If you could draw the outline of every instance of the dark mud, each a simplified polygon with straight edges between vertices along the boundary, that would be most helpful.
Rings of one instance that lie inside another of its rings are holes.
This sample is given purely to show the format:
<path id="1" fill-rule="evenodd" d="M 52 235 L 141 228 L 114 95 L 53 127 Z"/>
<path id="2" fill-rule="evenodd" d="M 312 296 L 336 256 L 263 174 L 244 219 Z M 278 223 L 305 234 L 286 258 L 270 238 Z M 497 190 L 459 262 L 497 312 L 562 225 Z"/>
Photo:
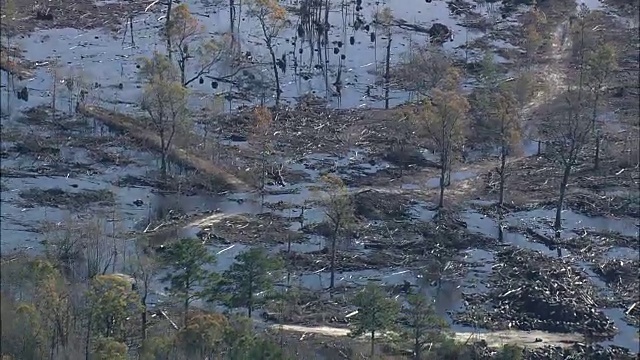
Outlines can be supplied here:
<path id="1" fill-rule="evenodd" d="M 19 195 L 23 200 L 22 206 L 29 207 L 43 206 L 52 207 L 62 207 L 77 210 L 90 205 L 110 206 L 114 204 L 114 194 L 108 190 L 88 190 L 77 192 L 69 192 L 59 188 L 45 189 L 32 188 L 20 191 Z"/>

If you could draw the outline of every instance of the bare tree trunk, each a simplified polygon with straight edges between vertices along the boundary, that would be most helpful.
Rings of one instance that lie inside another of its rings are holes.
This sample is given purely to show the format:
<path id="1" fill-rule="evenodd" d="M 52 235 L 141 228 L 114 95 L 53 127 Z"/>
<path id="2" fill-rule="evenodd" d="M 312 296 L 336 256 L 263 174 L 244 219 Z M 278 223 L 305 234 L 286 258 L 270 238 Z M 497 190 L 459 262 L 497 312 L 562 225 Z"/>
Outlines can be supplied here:
<path id="1" fill-rule="evenodd" d="M 251 286 L 250 289 L 250 293 L 248 301 L 247 306 L 248 317 L 251 318 L 253 310 L 253 290 Z"/>
<path id="2" fill-rule="evenodd" d="M 592 119 L 593 129 L 595 132 L 595 143 L 594 164 L 594 168 L 596 171 L 599 167 L 600 160 L 599 158 L 600 154 L 600 150 L 601 136 L 600 129 L 597 122 L 598 110 L 599 93 L 597 91 L 593 103 L 593 110 Z"/>
<path id="3" fill-rule="evenodd" d="M 445 179 L 447 171 L 448 171 L 448 162 L 445 155 L 443 150 L 440 157 L 441 163 L 441 171 L 439 184 L 440 188 L 438 207 L 440 209 L 444 207 L 444 194 L 446 183 L 446 179 Z"/>
<path id="4" fill-rule="evenodd" d="M 392 39 L 391 35 L 391 31 L 389 31 L 388 36 L 388 40 L 386 52 L 386 57 L 385 80 L 385 109 L 389 109 L 389 103 L 390 71 L 390 67 L 391 45 Z"/>
<path id="5" fill-rule="evenodd" d="M 160 130 L 159 134 L 161 145 L 161 175 L 164 181 L 165 178 L 166 180 L 167 172 L 167 153 L 168 149 L 165 145 L 165 140 L 164 131 Z"/>
<path id="6" fill-rule="evenodd" d="M 332 241 L 331 257 L 330 262 L 330 274 L 331 272 L 330 279 L 330 288 L 333 289 L 335 285 L 335 269 L 336 249 L 336 238 L 335 235 Z"/>
<path id="7" fill-rule="evenodd" d="M 186 77 L 185 73 L 186 63 L 186 58 L 182 58 L 178 60 L 179 64 L 180 71 L 181 77 L 181 83 L 185 88 L 186 86 Z"/>
<path id="8" fill-rule="evenodd" d="M 499 192 L 499 199 L 498 204 L 501 208 L 504 203 L 505 178 L 506 176 L 505 172 L 506 170 L 506 160 L 507 152 L 506 145 L 503 140 L 503 143 L 501 147 L 501 161 L 499 173 L 500 177 Z"/>
<path id="9" fill-rule="evenodd" d="M 563 178 L 561 182 L 559 196 L 556 209 L 555 220 L 554 225 L 555 235 L 556 239 L 559 239 L 561 233 L 562 227 L 561 223 L 562 219 L 561 214 L 566 193 L 566 190 L 572 168 L 572 164 L 566 164 L 564 168 Z"/>
<path id="10" fill-rule="evenodd" d="M 11 86 L 14 85 L 13 74 L 12 72 L 7 72 L 7 96 L 6 94 L 7 100 L 6 99 L 7 109 L 7 114 L 11 115 L 11 95 L 16 86 Z M 11 41 L 10 43 L 11 37 L 7 36 L 7 59 L 10 63 L 11 59 Z"/>
<path id="11" fill-rule="evenodd" d="M 375 353 L 375 330 L 372 330 L 371 333 L 371 357 L 373 360 Z"/>
<path id="12" fill-rule="evenodd" d="M 333 289 L 335 285 L 335 265 L 336 255 L 337 241 L 339 226 L 339 221 L 336 221 L 334 228 L 332 240 L 331 254 L 330 265 L 330 288 Z"/>
<path id="13" fill-rule="evenodd" d="M 266 148 L 265 150 L 266 145 L 263 145 L 263 150 L 261 162 L 262 163 L 261 176 L 260 190 L 264 197 L 264 193 L 266 184 L 266 178 L 267 174 L 266 167 Z"/>
<path id="14" fill-rule="evenodd" d="M 87 330 L 85 341 L 85 360 L 90 360 L 90 346 L 91 340 L 90 342 L 91 336 L 91 332 L 92 322 L 91 315 L 89 314 Z"/>
<path id="15" fill-rule="evenodd" d="M 328 42 L 329 22 L 329 13 L 331 4 L 331 0 L 326 0 L 325 3 L 325 13 L 323 29 L 324 29 L 324 46 L 326 47 L 328 46 Z"/>
<path id="16" fill-rule="evenodd" d="M 539 140 L 537 140 L 537 156 L 540 156 L 541 154 L 541 143 L 543 143 Z"/>
<path id="17" fill-rule="evenodd" d="M 53 83 L 52 102 L 52 110 L 53 116 L 55 119 L 56 113 L 56 92 L 58 79 L 57 76 L 56 70 L 54 67 L 53 72 L 54 70 Z"/>
<path id="18" fill-rule="evenodd" d="M 133 25 L 133 16 L 130 16 L 129 18 L 129 22 L 130 34 L 132 46 L 135 46 L 134 34 Z"/>
<path id="19" fill-rule="evenodd" d="M 269 43 L 268 47 L 272 61 L 272 65 L 274 73 L 276 86 L 276 104 L 275 102 L 276 107 L 278 107 L 280 99 L 281 91 L 279 75 L 278 68 L 277 66 L 275 53 L 271 44 L 271 42 L 269 39 Z"/>
<path id="20" fill-rule="evenodd" d="M 597 170 L 599 168 L 600 158 L 599 160 L 600 152 L 601 136 L 598 130 L 596 133 L 596 137 L 595 142 L 596 142 L 595 146 L 594 163 L 594 168 Z"/>
<path id="21" fill-rule="evenodd" d="M 232 38 L 234 38 L 233 33 L 234 33 L 235 21 L 235 1 L 233 0 L 229 0 L 229 10 L 230 22 L 230 26 L 231 30 Z"/>
<path id="22" fill-rule="evenodd" d="M 165 29 L 166 33 L 165 33 L 167 45 L 167 52 L 169 60 L 172 61 L 172 48 L 171 37 L 169 36 L 170 32 L 170 25 L 172 8 L 172 4 L 173 0 L 168 0 L 167 4 L 167 8 L 165 25 Z"/>
<path id="23" fill-rule="evenodd" d="M 145 340 L 147 335 L 147 307 L 148 287 L 146 283 L 145 285 L 145 289 L 142 297 L 141 298 L 142 307 L 141 322 L 141 335 L 143 340 Z"/>
<path id="24" fill-rule="evenodd" d="M 184 313 L 184 327 L 186 328 L 188 323 L 188 319 L 189 301 L 189 295 L 188 293 L 185 297 L 183 305 Z"/>

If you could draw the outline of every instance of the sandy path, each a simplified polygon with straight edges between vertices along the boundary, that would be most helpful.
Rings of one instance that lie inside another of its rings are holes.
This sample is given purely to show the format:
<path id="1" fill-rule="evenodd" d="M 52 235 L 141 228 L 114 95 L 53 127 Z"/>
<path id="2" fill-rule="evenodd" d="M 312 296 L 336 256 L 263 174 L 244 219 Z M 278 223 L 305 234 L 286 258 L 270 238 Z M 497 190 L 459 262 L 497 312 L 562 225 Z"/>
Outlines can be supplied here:
<path id="1" fill-rule="evenodd" d="M 509 330 L 507 331 L 498 331 L 483 333 L 455 332 L 454 336 L 456 340 L 461 342 L 485 340 L 489 346 L 498 347 L 506 344 L 510 344 L 528 347 L 540 347 L 549 345 L 558 346 L 568 346 L 575 342 L 583 341 L 583 337 L 578 334 L 562 334 L 550 333 L 542 331 L 525 331 Z M 350 330 L 346 328 L 329 327 L 325 326 L 311 327 L 295 325 L 272 325 L 273 329 L 293 332 L 322 335 L 327 336 L 343 337 L 349 335 Z M 540 338 L 542 341 L 535 341 Z"/>

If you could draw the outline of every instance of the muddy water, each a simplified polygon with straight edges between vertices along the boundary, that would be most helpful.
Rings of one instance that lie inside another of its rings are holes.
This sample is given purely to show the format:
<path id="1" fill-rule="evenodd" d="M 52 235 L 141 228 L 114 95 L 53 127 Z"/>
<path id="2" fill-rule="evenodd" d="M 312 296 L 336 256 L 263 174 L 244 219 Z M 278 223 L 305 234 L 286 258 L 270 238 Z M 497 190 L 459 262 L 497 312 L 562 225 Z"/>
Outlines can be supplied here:
<path id="1" fill-rule="evenodd" d="M 13 109 L 23 109 L 51 101 L 52 79 L 50 68 L 53 62 L 58 63 L 60 78 L 74 74 L 86 82 L 90 91 L 88 98 L 121 111 L 128 110 L 137 103 L 139 93 L 136 64 L 141 56 L 149 56 L 155 51 L 164 51 L 164 42 L 158 35 L 162 21 L 158 21 L 159 14 L 145 14 L 134 19 L 135 45 L 123 33 L 111 34 L 98 30 L 59 29 L 38 31 L 16 40 L 17 45 L 25 51 L 24 56 L 41 66 L 35 71 L 36 79 L 15 83 L 18 90 L 25 86 L 30 90 L 29 101 L 25 103 L 14 98 Z M 354 4 L 342 7 L 335 1 L 329 15 L 330 29 L 328 46 L 321 48 L 314 44 L 299 39 L 294 43 L 299 17 L 291 12 L 291 26 L 285 29 L 276 40 L 276 57 L 284 56 L 288 59 L 286 73 L 280 74 L 284 99 L 292 100 L 304 93 L 312 93 L 330 100 L 332 105 L 346 108 L 362 106 L 382 106 L 382 89 L 375 84 L 384 59 L 386 41 L 379 33 L 375 42 L 371 42 L 369 33 L 354 30 Z M 377 7 L 390 6 L 396 18 L 428 28 L 435 22 L 443 23 L 453 30 L 454 40 L 443 45 L 447 49 L 453 51 L 461 45 L 483 35 L 466 29 L 459 24 L 462 20 L 450 16 L 445 2 L 427 3 L 421 0 L 383 1 L 379 6 L 369 4 L 361 13 L 366 23 L 370 23 Z M 242 51 L 251 53 L 254 58 L 264 61 L 267 55 L 261 40 L 258 23 L 246 15 L 246 5 L 242 10 L 241 21 L 236 21 L 235 32 L 239 34 Z M 209 33 L 222 33 L 230 31 L 228 6 L 217 7 L 205 6 L 199 1 L 192 0 L 186 2 Z M 409 50 L 410 45 L 424 43 L 428 40 L 425 34 L 398 30 L 392 36 L 392 62 L 398 62 Z M 58 109 L 68 109 L 68 91 L 61 83 L 58 87 Z M 193 82 L 192 89 L 201 95 L 214 92 L 208 79 L 203 85 Z M 407 100 L 410 94 L 403 92 L 392 92 L 391 104 L 396 105 Z M 254 72 L 253 78 L 270 82 L 271 72 L 267 70 Z M 342 96 L 337 99 L 334 85 L 338 72 L 341 72 Z M 224 76 L 232 70 L 221 64 L 211 75 Z M 215 92 L 230 91 L 230 87 L 221 83 Z M 334 48 L 338 48 L 337 42 L 343 42 L 338 54 L 334 54 Z M 371 87 L 370 96 L 365 95 L 367 87 Z M 349 39 L 353 36 L 356 42 L 351 46 Z M 294 4 L 292 1 L 283 1 L 284 5 Z M 486 9 L 481 7 L 479 11 L 487 13 Z M 370 32 L 376 32 L 372 25 Z"/>
<path id="2" fill-rule="evenodd" d="M 562 221 L 563 229 L 567 232 L 573 232 L 582 229 L 590 229 L 603 232 L 614 232 L 625 236 L 638 237 L 638 219 L 619 219 L 603 217 L 591 217 L 574 212 L 570 210 L 564 210 L 562 213 Z M 544 228 L 545 221 L 547 224 L 555 218 L 555 210 L 551 209 L 536 209 L 536 210 L 524 212 L 517 212 L 509 215 L 506 219 L 511 225 L 525 225 L 540 228 Z M 551 229 L 547 225 L 544 231 L 548 233 Z"/>
<path id="3" fill-rule="evenodd" d="M 158 223 L 171 211 L 177 214 L 189 214 L 217 210 L 228 214 L 243 213 L 259 213 L 260 207 L 256 201 L 248 201 L 242 205 L 223 196 L 189 196 L 172 193 L 161 193 L 150 187 L 144 186 L 119 186 L 113 185 L 125 176 L 144 177 L 151 170 L 156 158 L 154 154 L 114 148 L 134 162 L 126 166 L 106 166 L 94 163 L 82 150 L 63 147 L 61 152 L 66 162 L 75 161 L 89 166 L 98 173 L 84 174 L 72 171 L 66 176 L 43 176 L 35 173 L 27 177 L 3 177 L 2 205 L 1 209 L 2 225 L 0 236 L 2 253 L 20 249 L 29 248 L 36 252 L 42 250 L 43 235 L 31 232 L 45 221 L 49 221 L 63 224 L 75 211 L 45 206 L 33 206 L 18 197 L 20 192 L 31 188 L 46 189 L 58 188 L 69 193 L 77 193 L 94 190 L 108 190 L 114 193 L 115 203 L 113 207 L 102 208 L 91 205 L 80 213 L 84 215 L 103 212 L 106 218 L 117 218 L 116 223 L 125 231 L 133 230 L 142 231 L 149 225 L 150 219 Z M 21 156 L 14 159 L 2 159 L 2 169 L 32 168 L 48 165 L 27 156 Z M 142 200 L 141 206 L 133 203 L 137 200 Z"/>

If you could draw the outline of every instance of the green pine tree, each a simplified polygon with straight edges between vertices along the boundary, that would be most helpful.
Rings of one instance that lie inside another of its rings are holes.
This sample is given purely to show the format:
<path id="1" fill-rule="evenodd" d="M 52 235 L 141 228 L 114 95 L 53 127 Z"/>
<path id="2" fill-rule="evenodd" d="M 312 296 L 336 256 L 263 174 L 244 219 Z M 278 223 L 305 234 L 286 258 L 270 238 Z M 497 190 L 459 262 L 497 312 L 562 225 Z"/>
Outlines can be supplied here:
<path id="1" fill-rule="evenodd" d="M 393 325 L 400 308 L 399 303 L 394 300 L 389 298 L 387 294 L 380 286 L 373 283 L 368 283 L 366 287 L 354 297 L 354 305 L 358 307 L 358 312 L 354 317 L 352 324 L 351 336 L 359 336 L 365 334 L 370 334 L 371 344 L 371 357 L 375 356 L 375 337 L 377 333 L 389 330 Z"/>
<path id="2" fill-rule="evenodd" d="M 223 278 L 225 279 L 224 290 L 231 295 L 227 298 L 227 304 L 234 308 L 243 307 L 247 308 L 248 316 L 251 317 L 253 309 L 260 303 L 262 298 L 258 299 L 256 294 L 270 291 L 273 286 L 275 275 L 273 274 L 282 268 L 282 263 L 279 259 L 269 256 L 263 248 L 255 247 L 238 255 L 235 262 L 228 271 L 224 273 Z"/>
<path id="3" fill-rule="evenodd" d="M 190 304 L 195 300 L 202 299 L 206 296 L 208 290 L 218 281 L 218 275 L 207 268 L 216 263 L 215 255 L 210 254 L 202 242 L 197 239 L 184 239 L 171 244 L 162 255 L 163 262 L 171 268 L 161 281 L 170 283 L 169 292 L 180 299 L 183 305 L 184 326 L 186 326 L 188 321 L 188 313 Z"/>

